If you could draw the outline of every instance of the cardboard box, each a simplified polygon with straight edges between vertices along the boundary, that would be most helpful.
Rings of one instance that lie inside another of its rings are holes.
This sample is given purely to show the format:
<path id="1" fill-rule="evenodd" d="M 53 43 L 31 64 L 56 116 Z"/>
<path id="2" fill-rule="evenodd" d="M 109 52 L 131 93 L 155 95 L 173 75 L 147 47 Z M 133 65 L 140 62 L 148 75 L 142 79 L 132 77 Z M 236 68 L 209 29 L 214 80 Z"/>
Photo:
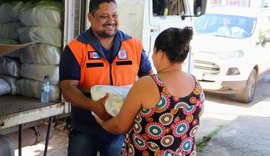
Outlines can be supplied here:
<path id="1" fill-rule="evenodd" d="M 25 47 L 35 43 L 36 42 L 29 42 L 31 43 L 21 44 L 0 44 L 0 57 L 16 51 L 17 50 Z"/>

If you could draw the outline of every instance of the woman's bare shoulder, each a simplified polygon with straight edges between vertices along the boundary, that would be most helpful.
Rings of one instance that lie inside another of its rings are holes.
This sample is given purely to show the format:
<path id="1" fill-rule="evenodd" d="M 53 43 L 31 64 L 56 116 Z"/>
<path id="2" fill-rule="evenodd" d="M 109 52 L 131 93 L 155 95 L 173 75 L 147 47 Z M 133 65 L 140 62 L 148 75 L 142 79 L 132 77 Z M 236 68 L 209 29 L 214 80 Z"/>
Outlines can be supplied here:
<path id="1" fill-rule="evenodd" d="M 144 76 L 140 78 L 139 78 L 135 84 L 136 85 L 144 87 L 143 86 L 145 87 L 148 86 L 151 86 L 155 84 L 153 78 L 150 76 Z"/>
<path id="2" fill-rule="evenodd" d="M 159 100 L 160 96 L 158 88 L 155 82 L 151 76 L 143 76 L 145 77 L 141 77 L 135 84 L 134 87 L 134 92 L 136 92 L 138 98 L 139 98 L 143 101 L 141 101 L 144 108 L 153 108 L 155 105 Z"/>
<path id="3" fill-rule="evenodd" d="M 144 76 L 140 78 L 136 81 L 131 90 L 132 92 L 137 94 L 138 96 L 147 95 L 147 94 L 153 92 L 151 91 L 155 90 L 156 85 L 152 77 L 150 76 Z"/>

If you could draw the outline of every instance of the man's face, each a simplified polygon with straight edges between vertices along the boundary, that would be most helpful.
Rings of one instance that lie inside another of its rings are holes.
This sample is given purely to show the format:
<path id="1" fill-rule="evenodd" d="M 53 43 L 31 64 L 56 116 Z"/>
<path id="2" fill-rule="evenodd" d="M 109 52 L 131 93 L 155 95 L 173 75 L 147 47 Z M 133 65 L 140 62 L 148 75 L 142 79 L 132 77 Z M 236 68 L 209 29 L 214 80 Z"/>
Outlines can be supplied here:
<path id="1" fill-rule="evenodd" d="M 99 5 L 99 9 L 97 9 L 93 16 L 91 13 L 88 13 L 88 18 L 91 23 L 91 26 L 94 33 L 97 37 L 102 38 L 110 38 L 115 36 L 118 26 L 118 17 L 117 8 L 116 4 L 112 2 L 108 3 L 106 3 L 106 2 Z"/>

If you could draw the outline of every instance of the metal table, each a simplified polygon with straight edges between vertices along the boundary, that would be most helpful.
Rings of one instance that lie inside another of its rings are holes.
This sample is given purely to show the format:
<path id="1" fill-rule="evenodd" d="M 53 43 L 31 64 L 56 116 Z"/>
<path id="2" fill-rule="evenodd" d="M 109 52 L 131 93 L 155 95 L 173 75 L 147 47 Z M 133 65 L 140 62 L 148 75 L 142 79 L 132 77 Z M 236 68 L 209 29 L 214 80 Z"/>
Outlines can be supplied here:
<path id="1" fill-rule="evenodd" d="M 17 126 L 19 127 L 19 140 L 18 138 L 19 145 L 18 149 L 19 153 L 19 156 L 23 155 L 22 154 L 22 141 L 23 137 L 22 130 L 22 126 L 23 124 L 43 119 L 48 118 L 49 118 L 49 122 L 48 127 L 45 144 L 44 155 L 45 156 L 47 155 L 47 148 L 51 129 L 51 125 L 53 116 L 55 116 L 68 113 L 70 112 L 70 104 L 65 102 L 56 102 L 58 103 L 53 102 L 46 104 L 40 103 L 40 99 L 31 98 L 23 96 L 18 96 L 6 95 L 4 96 L 0 96 L 0 130 L 3 129 L 12 127 Z"/>

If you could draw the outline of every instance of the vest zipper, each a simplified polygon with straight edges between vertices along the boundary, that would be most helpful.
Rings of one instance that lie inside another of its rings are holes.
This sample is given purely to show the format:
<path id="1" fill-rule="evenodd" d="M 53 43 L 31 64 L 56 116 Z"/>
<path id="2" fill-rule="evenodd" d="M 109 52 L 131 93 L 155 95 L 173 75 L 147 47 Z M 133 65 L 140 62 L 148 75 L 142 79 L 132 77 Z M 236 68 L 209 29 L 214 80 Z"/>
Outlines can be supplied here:
<path id="1" fill-rule="evenodd" d="M 120 49 L 122 46 L 122 42 L 121 42 L 119 47 L 117 51 L 115 52 L 117 52 L 115 56 L 113 56 L 112 63 L 111 63 L 107 60 L 109 62 L 110 66 L 110 84 L 113 85 L 113 81 L 112 72 L 112 64 L 115 60 L 116 56 L 117 56 L 119 51 L 120 51 Z"/>
<path id="2" fill-rule="evenodd" d="M 113 81 L 112 72 L 112 63 L 108 63 L 110 64 L 110 85 L 113 85 Z"/>

